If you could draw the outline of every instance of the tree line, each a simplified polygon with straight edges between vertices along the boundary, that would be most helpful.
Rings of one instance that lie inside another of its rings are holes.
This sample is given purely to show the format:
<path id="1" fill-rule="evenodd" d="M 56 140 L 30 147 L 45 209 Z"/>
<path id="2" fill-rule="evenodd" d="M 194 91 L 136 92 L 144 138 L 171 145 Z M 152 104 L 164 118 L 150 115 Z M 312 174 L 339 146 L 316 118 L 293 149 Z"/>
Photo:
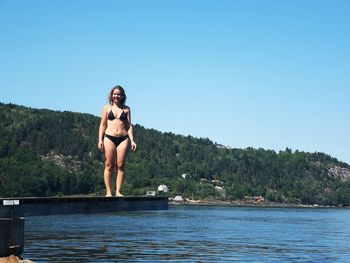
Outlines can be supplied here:
<path id="1" fill-rule="evenodd" d="M 330 172 L 330 168 L 344 169 L 350 176 L 350 166 L 324 153 L 308 153 L 287 148 L 283 151 L 276 152 L 272 150 L 250 148 L 242 149 L 235 148 L 231 149 L 213 142 L 206 138 L 197 138 L 169 133 L 163 133 L 153 129 L 148 129 L 140 125 L 135 125 L 134 129 L 138 147 L 137 151 L 128 155 L 124 188 L 124 193 L 128 195 L 143 195 L 149 190 L 155 190 L 159 184 L 166 184 L 170 189 L 170 195 L 181 192 L 185 197 L 198 198 L 210 198 L 226 200 L 242 199 L 246 196 L 261 195 L 271 201 L 306 204 L 339 205 L 350 205 L 350 181 Z M 104 156 L 96 147 L 100 118 L 89 114 L 55 111 L 44 109 L 34 109 L 17 105 L 0 103 L 0 196 L 51 196 L 81 194 L 102 195 L 104 190 L 103 179 Z"/>

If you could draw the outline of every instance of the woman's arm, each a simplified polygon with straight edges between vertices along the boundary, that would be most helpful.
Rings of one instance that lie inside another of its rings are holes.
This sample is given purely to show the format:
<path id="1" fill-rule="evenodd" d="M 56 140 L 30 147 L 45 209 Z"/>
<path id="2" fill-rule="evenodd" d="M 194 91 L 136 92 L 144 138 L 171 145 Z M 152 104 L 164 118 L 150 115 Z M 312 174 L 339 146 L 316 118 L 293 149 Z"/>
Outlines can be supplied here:
<path id="1" fill-rule="evenodd" d="M 134 136 L 133 129 L 131 121 L 131 111 L 129 107 L 127 112 L 128 124 L 128 134 L 131 144 L 131 150 L 134 151 L 136 150 L 137 146 L 134 140 Z"/>
<path id="2" fill-rule="evenodd" d="M 104 149 L 103 138 L 104 140 L 105 131 L 107 127 L 107 116 L 106 111 L 107 107 L 106 105 L 103 109 L 102 113 L 101 120 L 99 128 L 98 146 L 98 149 L 102 150 Z"/>

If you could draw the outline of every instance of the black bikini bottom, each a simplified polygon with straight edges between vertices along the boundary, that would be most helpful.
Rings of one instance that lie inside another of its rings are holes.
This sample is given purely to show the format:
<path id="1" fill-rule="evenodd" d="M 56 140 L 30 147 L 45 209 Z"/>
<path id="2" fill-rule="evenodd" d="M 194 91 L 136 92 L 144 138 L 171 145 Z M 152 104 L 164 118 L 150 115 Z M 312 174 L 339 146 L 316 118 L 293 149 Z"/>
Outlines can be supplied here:
<path id="1" fill-rule="evenodd" d="M 124 140 L 128 138 L 128 135 L 123 136 L 119 137 L 113 136 L 106 134 L 105 133 L 105 137 L 106 137 L 112 141 L 115 145 L 117 147 L 118 147 L 120 143 L 124 141 Z"/>

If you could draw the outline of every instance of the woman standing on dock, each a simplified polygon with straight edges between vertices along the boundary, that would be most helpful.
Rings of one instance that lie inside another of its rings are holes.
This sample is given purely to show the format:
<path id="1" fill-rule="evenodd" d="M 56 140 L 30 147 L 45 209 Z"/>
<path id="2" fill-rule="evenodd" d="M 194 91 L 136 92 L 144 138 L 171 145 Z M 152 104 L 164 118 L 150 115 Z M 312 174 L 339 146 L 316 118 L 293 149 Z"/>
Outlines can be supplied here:
<path id="1" fill-rule="evenodd" d="M 105 159 L 104 180 L 106 188 L 106 197 L 112 196 L 111 181 L 111 177 L 115 163 L 117 167 L 116 192 L 116 196 L 122 196 L 121 189 L 123 184 L 125 172 L 125 165 L 128 147 L 130 143 L 131 151 L 135 151 L 137 146 L 134 140 L 133 130 L 131 122 L 131 111 L 129 107 L 125 105 L 125 102 L 127 97 L 124 90 L 121 86 L 115 86 L 110 92 L 108 97 L 109 101 L 109 104 L 105 105 L 103 109 L 100 126 L 99 127 L 99 137 L 98 148 L 105 152 Z"/>

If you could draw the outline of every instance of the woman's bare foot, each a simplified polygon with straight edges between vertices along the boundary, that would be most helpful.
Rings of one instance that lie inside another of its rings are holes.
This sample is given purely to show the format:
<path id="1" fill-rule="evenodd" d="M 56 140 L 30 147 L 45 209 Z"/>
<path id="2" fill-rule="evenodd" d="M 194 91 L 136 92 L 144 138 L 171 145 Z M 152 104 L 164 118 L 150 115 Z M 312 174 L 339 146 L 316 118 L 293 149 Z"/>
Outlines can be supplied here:
<path id="1" fill-rule="evenodd" d="M 106 194 L 105 197 L 112 197 L 112 195 L 110 194 Z"/>
<path id="2" fill-rule="evenodd" d="M 124 195 L 120 193 L 116 193 L 116 197 L 123 197 Z"/>

